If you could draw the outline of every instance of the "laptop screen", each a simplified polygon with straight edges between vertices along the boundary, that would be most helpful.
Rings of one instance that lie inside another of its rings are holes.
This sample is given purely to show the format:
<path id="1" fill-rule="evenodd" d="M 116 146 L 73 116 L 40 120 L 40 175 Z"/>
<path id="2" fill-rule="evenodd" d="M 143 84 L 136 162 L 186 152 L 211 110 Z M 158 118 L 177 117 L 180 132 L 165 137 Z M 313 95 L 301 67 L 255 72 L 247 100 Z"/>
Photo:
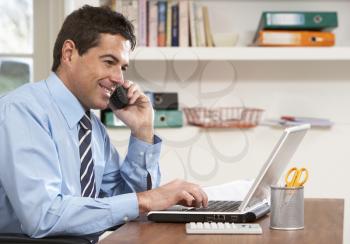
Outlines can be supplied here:
<path id="1" fill-rule="evenodd" d="M 261 169 L 252 186 L 243 201 L 239 208 L 240 211 L 244 211 L 244 210 L 264 201 L 269 200 L 270 196 L 270 185 L 276 185 L 282 174 L 306 133 L 311 126 L 308 124 L 298 126 L 286 128 L 278 142 L 275 146 L 268 159 Z"/>

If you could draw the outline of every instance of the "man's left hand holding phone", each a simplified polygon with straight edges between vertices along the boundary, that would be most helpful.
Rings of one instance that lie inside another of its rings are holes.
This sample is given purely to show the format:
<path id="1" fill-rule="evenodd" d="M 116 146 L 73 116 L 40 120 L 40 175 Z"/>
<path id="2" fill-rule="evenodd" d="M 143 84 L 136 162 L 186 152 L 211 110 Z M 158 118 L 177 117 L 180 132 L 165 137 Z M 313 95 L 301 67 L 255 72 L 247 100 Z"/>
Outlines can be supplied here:
<path id="1" fill-rule="evenodd" d="M 117 87 L 111 96 L 109 105 L 112 110 L 117 117 L 127 126 L 131 129 L 132 135 L 141 140 L 149 143 L 153 144 L 154 131 L 153 126 L 154 113 L 152 105 L 148 97 L 141 91 L 139 86 L 131 81 L 125 80 L 122 84 Z"/>

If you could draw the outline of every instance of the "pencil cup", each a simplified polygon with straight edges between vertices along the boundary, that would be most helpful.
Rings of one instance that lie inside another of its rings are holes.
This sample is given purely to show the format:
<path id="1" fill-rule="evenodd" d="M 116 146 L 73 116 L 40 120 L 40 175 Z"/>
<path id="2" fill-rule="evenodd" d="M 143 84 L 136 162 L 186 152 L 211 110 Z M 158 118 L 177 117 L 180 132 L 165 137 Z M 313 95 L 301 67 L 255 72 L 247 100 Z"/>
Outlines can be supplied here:
<path id="1" fill-rule="evenodd" d="M 285 187 L 271 186 L 271 209 L 270 224 L 270 228 L 274 229 L 283 230 L 296 230 L 304 228 L 304 186 L 296 187 Z"/>

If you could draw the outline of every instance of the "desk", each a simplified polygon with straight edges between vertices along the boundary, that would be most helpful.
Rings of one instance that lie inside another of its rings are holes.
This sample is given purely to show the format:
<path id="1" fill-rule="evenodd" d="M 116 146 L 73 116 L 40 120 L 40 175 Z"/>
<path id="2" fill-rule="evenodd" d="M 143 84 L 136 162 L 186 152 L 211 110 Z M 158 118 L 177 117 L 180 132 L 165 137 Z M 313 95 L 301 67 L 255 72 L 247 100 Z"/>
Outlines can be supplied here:
<path id="1" fill-rule="evenodd" d="M 215 243 L 246 244 L 267 243 L 272 244 L 276 243 L 319 244 L 341 244 L 343 239 L 344 199 L 305 199 L 305 229 L 293 231 L 271 230 L 269 227 L 269 216 L 264 217 L 257 222 L 261 224 L 263 231 L 263 235 L 186 235 L 184 224 L 172 223 L 155 223 L 146 221 L 130 222 L 115 231 L 100 242 L 100 244 L 133 243 L 171 244 L 188 243 L 198 244 Z"/>

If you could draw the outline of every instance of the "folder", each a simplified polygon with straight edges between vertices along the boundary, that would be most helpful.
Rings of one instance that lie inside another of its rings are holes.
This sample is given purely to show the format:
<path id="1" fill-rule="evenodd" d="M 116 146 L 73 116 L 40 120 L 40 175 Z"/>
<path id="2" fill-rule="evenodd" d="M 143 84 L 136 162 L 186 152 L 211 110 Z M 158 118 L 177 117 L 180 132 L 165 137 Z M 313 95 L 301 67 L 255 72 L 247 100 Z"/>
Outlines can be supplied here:
<path id="1" fill-rule="evenodd" d="M 335 42 L 335 35 L 330 32 L 304 31 L 298 31 L 276 30 L 265 30 L 259 32 L 256 40 L 254 44 L 258 46 L 317 46 L 334 46 Z"/>
<path id="2" fill-rule="evenodd" d="M 302 12 L 276 11 L 271 12 L 270 11 L 266 12 L 263 12 L 260 21 L 259 25 L 258 30 L 284 29 L 285 30 L 329 30 L 337 27 L 338 23 L 337 12 Z"/>
<path id="3" fill-rule="evenodd" d="M 174 92 L 154 92 L 146 91 L 145 93 L 149 98 L 151 102 L 154 109 L 157 110 L 178 110 L 178 93 Z"/>
<path id="4" fill-rule="evenodd" d="M 155 112 L 154 123 L 154 127 L 157 128 L 163 128 L 182 127 L 183 125 L 183 112 L 178 110 L 156 110 Z"/>
<path id="5" fill-rule="evenodd" d="M 171 128 L 182 127 L 183 125 L 183 112 L 178 110 L 155 110 L 154 119 L 154 127 L 157 128 Z M 111 127 L 116 127 L 125 128 L 126 126 L 122 121 L 115 116 L 113 112 L 109 111 L 104 114 L 104 122 L 106 126 Z"/>

